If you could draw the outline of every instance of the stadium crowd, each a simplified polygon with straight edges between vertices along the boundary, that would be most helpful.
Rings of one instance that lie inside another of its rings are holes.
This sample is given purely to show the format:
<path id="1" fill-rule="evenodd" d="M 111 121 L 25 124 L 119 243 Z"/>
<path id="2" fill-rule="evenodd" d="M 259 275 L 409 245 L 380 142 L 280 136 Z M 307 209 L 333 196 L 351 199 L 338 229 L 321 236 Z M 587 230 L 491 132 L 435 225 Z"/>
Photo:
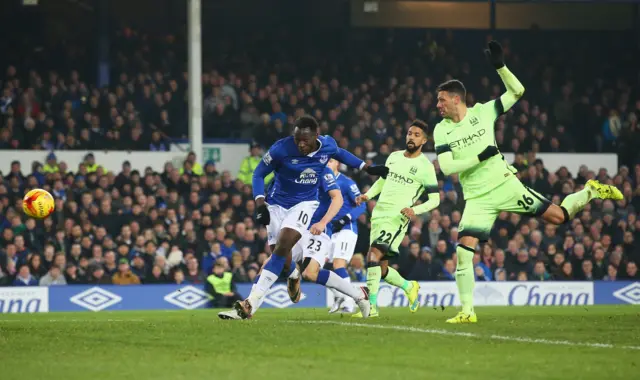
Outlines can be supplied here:
<path id="1" fill-rule="evenodd" d="M 382 165 L 391 151 L 404 148 L 404 133 L 409 121 L 418 117 L 433 126 L 438 121 L 433 90 L 440 81 L 456 76 L 468 84 L 467 102 L 486 101 L 502 91 L 476 49 L 466 48 L 470 40 L 482 47 L 484 34 L 462 39 L 450 32 L 414 35 L 376 31 L 341 47 L 303 48 L 295 60 L 277 45 L 258 58 L 245 53 L 227 54 L 203 72 L 205 122 L 204 133 L 207 137 L 251 138 L 256 142 L 241 173 L 218 172 L 213 161 L 200 166 L 195 155 L 190 153 L 181 169 L 168 164 L 161 174 L 124 162 L 120 173 L 106 173 L 90 154 L 79 168 L 69 168 L 49 151 L 117 149 L 167 151 L 172 140 L 186 134 L 186 76 L 176 38 L 157 39 L 126 29 L 115 39 L 111 87 L 97 88 L 82 78 L 79 71 L 39 71 L 21 66 L 8 65 L 1 80 L 0 115 L 0 149 L 36 149 L 40 160 L 27 169 L 15 161 L 0 183 L 0 285 L 180 283 L 202 284 L 216 262 L 232 272 L 236 282 L 252 281 L 267 255 L 266 229 L 255 225 L 252 217 L 255 209 L 248 178 L 264 149 L 287 134 L 294 118 L 308 112 L 320 121 L 323 134 L 333 135 L 342 147 L 371 162 Z M 476 256 L 476 275 L 479 280 L 607 280 L 640 278 L 636 262 L 640 264 L 640 173 L 638 120 L 640 104 L 638 67 L 629 66 L 629 52 L 617 40 L 603 45 L 571 35 L 559 35 L 555 42 L 566 49 L 547 48 L 545 54 L 533 53 L 546 37 L 534 34 L 528 40 L 516 38 L 502 41 L 508 52 L 508 65 L 528 89 L 524 99 L 496 123 L 498 145 L 502 151 L 516 153 L 515 165 L 523 182 L 557 203 L 592 177 L 618 185 L 626 199 L 616 203 L 594 201 L 570 224 L 558 228 L 505 212 L 497 220 L 490 242 L 479 247 Z M 442 201 L 438 209 L 412 223 L 394 265 L 408 280 L 453 280 L 455 243 L 464 200 L 457 177 L 446 177 L 438 170 Z M 577 173 L 547 171 L 536 152 L 617 152 L 623 165 L 616 174 L 584 167 Z M 19 211 L 23 192 L 34 187 L 45 187 L 56 197 L 56 212 L 44 221 L 29 220 Z M 364 282 L 372 203 L 359 220 L 359 240 L 349 270 L 353 279 Z M 349 172 L 364 191 L 373 181 L 363 173 Z M 588 64 L 569 66 L 575 61 L 588 51 Z M 615 56 L 617 70 L 606 70 Z"/>

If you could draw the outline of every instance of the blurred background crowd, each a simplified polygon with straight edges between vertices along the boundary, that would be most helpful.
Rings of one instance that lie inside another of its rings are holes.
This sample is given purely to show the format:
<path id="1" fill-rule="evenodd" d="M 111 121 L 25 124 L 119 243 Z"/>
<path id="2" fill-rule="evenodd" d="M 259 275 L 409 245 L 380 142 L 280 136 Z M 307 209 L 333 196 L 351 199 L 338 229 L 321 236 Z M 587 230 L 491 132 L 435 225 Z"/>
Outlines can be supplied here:
<path id="1" fill-rule="evenodd" d="M 188 136 L 186 42 L 182 33 L 158 34 L 126 27 L 111 30 L 110 83 L 101 87 L 91 71 L 90 51 L 70 40 L 32 50 L 8 40 L 2 48 L 12 52 L 0 58 L 0 152 L 8 158 L 12 149 L 35 150 L 31 167 L 14 162 L 0 180 L 0 285 L 203 283 L 217 262 L 233 274 L 235 282 L 251 282 L 268 254 L 265 229 L 252 221 L 255 208 L 250 186 L 252 170 L 271 143 L 290 134 L 293 120 L 304 113 L 317 117 L 323 133 L 334 137 L 341 147 L 372 163 L 383 164 L 391 151 L 404 148 L 404 136 L 411 120 L 419 117 L 433 127 L 438 121 L 434 88 L 445 79 L 460 78 L 468 87 L 467 103 L 484 102 L 502 94 L 500 79 L 485 62 L 480 49 L 491 38 L 499 38 L 507 52 L 507 64 L 527 88 L 526 96 L 496 123 L 496 141 L 501 151 L 517 153 L 514 164 L 522 181 L 557 204 L 592 178 L 618 186 L 626 196 L 622 202 L 592 202 L 573 222 L 557 228 L 537 220 L 504 213 L 496 223 L 490 242 L 477 247 L 476 276 L 481 281 L 640 279 L 637 266 L 640 261 L 640 161 L 638 121 L 640 114 L 640 71 L 637 66 L 638 46 L 626 44 L 623 32 L 547 32 L 537 30 L 490 35 L 483 31 L 357 29 L 335 30 L 313 43 L 302 43 L 295 30 L 279 28 L 232 38 L 221 35 L 207 43 L 202 79 L 205 138 L 244 138 L 253 141 L 240 173 L 218 172 L 214 162 L 202 162 L 196 154 L 186 154 L 182 168 L 167 163 L 162 173 L 124 161 L 120 172 L 106 172 L 90 153 L 79 167 L 69 167 L 56 157 L 55 150 L 97 150 L 167 151 L 175 140 Z M 457 176 L 444 177 L 436 163 L 441 193 L 441 207 L 412 222 L 394 266 L 409 280 L 454 280 L 457 229 L 464 203 Z M 550 173 L 536 156 L 538 152 L 617 152 L 621 166 L 616 173 L 593 167 L 571 173 L 565 168 Z M 44 221 L 29 220 L 20 212 L 23 193 L 34 187 L 47 188 L 56 198 L 56 213 Z M 349 270 L 353 280 L 364 281 L 369 233 L 369 215 L 376 202 L 372 200 L 359 220 L 359 240 Z M 348 172 L 364 192 L 374 179 L 361 172 Z M 434 151 L 431 140 L 424 151 Z"/>

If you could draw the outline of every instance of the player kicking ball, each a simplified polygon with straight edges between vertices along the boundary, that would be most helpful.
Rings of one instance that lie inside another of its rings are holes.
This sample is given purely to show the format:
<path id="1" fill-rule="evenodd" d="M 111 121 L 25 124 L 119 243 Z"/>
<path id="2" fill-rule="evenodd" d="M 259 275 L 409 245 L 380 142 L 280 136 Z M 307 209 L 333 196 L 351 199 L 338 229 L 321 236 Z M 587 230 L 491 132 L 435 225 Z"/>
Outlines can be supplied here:
<path id="1" fill-rule="evenodd" d="M 503 211 L 539 217 L 549 223 L 557 225 L 568 222 L 594 198 L 620 200 L 624 196 L 614 187 L 591 180 L 586 183 L 584 189 L 566 197 L 560 206 L 555 205 L 533 190 L 523 185 L 515 175 L 516 170 L 506 162 L 495 145 L 494 128 L 495 120 L 513 106 L 524 94 L 524 87 L 505 65 L 502 47 L 497 41 L 491 41 L 485 54 L 500 76 L 507 90 L 497 99 L 468 108 L 465 103 L 466 91 L 463 84 L 456 80 L 447 81 L 437 88 L 437 107 L 443 120 L 436 125 L 434 132 L 436 151 L 441 170 L 446 175 L 458 173 L 466 202 L 459 228 L 459 243 L 456 249 L 457 259 L 456 279 L 462 310 L 446 323 L 477 323 L 477 318 L 473 305 L 473 293 L 475 285 L 473 258 L 477 244 L 488 240 L 495 218 Z"/>
<path id="2" fill-rule="evenodd" d="M 369 175 L 385 176 L 389 169 L 383 166 L 370 166 L 350 153 L 339 148 L 332 137 L 318 135 L 318 122 L 312 116 L 304 116 L 295 121 L 293 135 L 277 141 L 269 150 L 255 169 L 252 183 L 254 197 L 256 201 L 256 222 L 267 226 L 269 244 L 273 252 L 268 262 L 264 267 L 258 282 L 247 299 L 236 303 L 234 307 L 243 319 L 251 316 L 253 306 L 262 298 L 277 279 L 291 259 L 291 251 L 301 238 L 303 233 L 310 227 L 312 217 L 318 207 L 318 191 L 321 176 L 330 158 L 334 158 L 350 167 L 365 170 Z M 276 172 L 273 180 L 267 194 L 264 190 L 264 179 L 270 172 Z M 326 285 L 330 287 L 343 279 L 331 272 Z M 368 306 L 362 313 L 369 314 Z M 366 298 L 366 294 L 361 294 L 358 298 Z"/>
<path id="3" fill-rule="evenodd" d="M 371 221 L 370 250 L 368 254 L 367 283 L 371 308 L 370 317 L 378 317 L 377 298 L 381 278 L 391 285 L 402 288 L 406 294 L 411 312 L 416 312 L 420 306 L 418 298 L 419 286 L 416 281 L 407 281 L 393 268 L 388 265 L 389 258 L 398 255 L 398 248 L 406 233 L 410 220 L 416 216 L 436 208 L 441 203 L 434 166 L 422 152 L 422 147 L 427 141 L 427 124 L 417 119 L 411 125 L 406 136 L 406 150 L 393 152 L 387 159 L 385 165 L 389 170 L 387 176 L 376 181 L 367 193 L 357 198 L 359 204 L 379 195 L 376 205 L 373 210 Z M 428 201 L 417 206 L 413 206 L 425 190 L 428 194 Z M 361 312 L 352 316 L 361 319 Z"/>
<path id="4" fill-rule="evenodd" d="M 327 287 L 342 295 L 354 299 L 363 309 L 369 309 L 368 299 L 361 296 L 366 295 L 366 289 L 353 287 L 349 282 L 343 278 L 338 278 L 336 274 L 322 268 L 333 245 L 330 235 L 331 231 L 329 222 L 333 220 L 340 220 L 351 209 L 343 207 L 343 196 L 334 174 L 337 170 L 338 162 L 334 160 L 330 160 L 322 175 L 319 197 L 320 205 L 313 215 L 310 229 L 304 232 L 302 237 L 294 247 L 292 251 L 292 264 L 288 272 L 288 290 L 291 301 L 296 303 L 301 299 L 300 282 L 300 274 L 296 267 L 295 263 L 299 263 L 302 271 L 302 276 L 305 280 L 317 283 Z M 236 309 L 221 312 L 217 315 L 222 319 L 244 319 Z M 264 300 L 264 297 L 260 297 L 252 305 L 252 316 L 256 313 Z M 260 280 L 261 271 L 254 282 L 254 288 Z M 270 258 L 263 265 L 261 272 L 268 264 Z M 330 281 L 333 274 L 334 279 Z"/>

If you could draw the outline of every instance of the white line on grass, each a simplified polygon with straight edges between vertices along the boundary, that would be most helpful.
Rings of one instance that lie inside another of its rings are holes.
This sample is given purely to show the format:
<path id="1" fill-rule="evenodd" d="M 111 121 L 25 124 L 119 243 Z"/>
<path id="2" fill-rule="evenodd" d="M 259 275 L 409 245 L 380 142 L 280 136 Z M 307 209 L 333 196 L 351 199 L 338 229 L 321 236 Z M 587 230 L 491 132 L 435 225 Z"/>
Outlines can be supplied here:
<path id="1" fill-rule="evenodd" d="M 633 350 L 640 350 L 640 346 L 616 345 L 605 343 L 575 342 L 564 340 L 559 340 L 539 339 L 524 337 L 505 336 L 496 334 L 486 335 L 468 332 L 459 332 L 441 329 L 433 329 L 393 325 L 382 325 L 376 324 L 356 323 L 332 321 L 312 321 L 288 321 L 294 323 L 317 324 L 326 324 L 376 329 L 381 329 L 401 331 L 440 335 L 451 336 L 458 336 L 475 338 L 527 343 L 550 345 L 557 345 L 583 347 L 598 348 L 613 348 Z"/>

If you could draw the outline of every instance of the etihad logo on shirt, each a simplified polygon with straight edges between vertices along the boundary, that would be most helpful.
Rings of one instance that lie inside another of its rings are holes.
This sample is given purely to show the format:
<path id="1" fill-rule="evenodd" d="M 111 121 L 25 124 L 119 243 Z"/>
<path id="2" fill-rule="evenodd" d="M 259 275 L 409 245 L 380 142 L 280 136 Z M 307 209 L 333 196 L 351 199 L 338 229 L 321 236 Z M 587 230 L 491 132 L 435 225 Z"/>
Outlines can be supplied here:
<path id="1" fill-rule="evenodd" d="M 294 182 L 298 184 L 307 185 L 313 185 L 317 184 L 318 180 L 318 178 L 317 174 L 313 169 L 309 168 L 308 168 L 303 171 L 300 174 L 299 178 L 297 178 Z"/>
<path id="2" fill-rule="evenodd" d="M 465 148 L 470 146 L 478 142 L 486 133 L 486 129 L 479 129 L 473 133 L 459 139 L 449 142 L 449 146 L 452 150 L 455 149 Z"/>
<path id="3" fill-rule="evenodd" d="M 395 172 L 390 171 L 387 176 L 387 180 L 390 180 L 397 183 L 404 184 L 413 184 L 414 180 L 411 178 Z"/>

